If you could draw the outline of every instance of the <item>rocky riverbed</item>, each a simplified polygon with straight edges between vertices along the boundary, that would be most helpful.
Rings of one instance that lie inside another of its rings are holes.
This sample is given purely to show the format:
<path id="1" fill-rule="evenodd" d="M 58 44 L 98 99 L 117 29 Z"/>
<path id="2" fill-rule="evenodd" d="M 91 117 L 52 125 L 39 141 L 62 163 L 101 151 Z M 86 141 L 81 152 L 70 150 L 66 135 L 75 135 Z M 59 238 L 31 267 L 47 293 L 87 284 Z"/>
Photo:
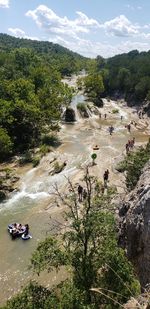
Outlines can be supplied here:
<path id="1" fill-rule="evenodd" d="M 37 245 L 38 241 L 44 239 L 48 232 L 53 234 L 52 227 L 57 225 L 56 223 L 62 220 L 62 215 L 64 210 L 63 206 L 57 207 L 52 194 L 53 186 L 56 182 L 61 191 L 67 190 L 67 182 L 66 177 L 69 177 L 76 185 L 82 182 L 82 178 L 85 166 L 90 163 L 90 173 L 98 177 L 102 182 L 104 170 L 108 168 L 110 172 L 110 185 L 117 186 L 118 193 L 125 195 L 124 175 L 117 172 L 114 167 L 115 163 L 125 154 L 125 145 L 128 140 L 134 136 L 136 143 L 136 147 L 146 143 L 149 138 L 150 127 L 149 126 L 149 118 L 139 119 L 135 109 L 129 108 L 124 101 L 115 101 L 103 99 L 104 107 L 98 110 L 102 115 L 91 113 L 90 118 L 82 118 L 78 113 L 74 124 L 67 124 L 63 122 L 61 125 L 61 129 L 58 135 L 61 141 L 61 145 L 53 150 L 41 159 L 40 164 L 33 169 L 30 165 L 26 167 L 15 167 L 15 177 L 20 177 L 19 181 L 13 184 L 15 188 L 17 185 L 18 192 L 12 192 L 10 198 L 5 203 L 1 203 L 0 208 L 0 224 L 1 228 L 0 239 L 0 254 L 1 258 L 0 271 L 0 281 L 1 285 L 0 298 L 1 303 L 5 301 L 9 296 L 17 292 L 32 276 L 32 274 L 28 267 L 31 255 Z M 7 224 L 15 221 L 29 224 L 31 233 L 33 237 L 31 241 L 24 243 L 20 239 L 12 242 L 7 233 Z M 39 279 L 49 286 L 56 283 L 64 277 L 64 271 L 57 275 L 53 273 L 49 276 L 44 276 Z M 76 109 L 77 102 L 84 102 L 84 97 L 82 93 L 77 93 L 73 99 L 71 106 Z M 96 164 L 92 166 L 91 161 L 91 155 L 94 151 L 94 146 L 98 144 Z M 138 125 L 131 124 L 131 133 L 128 132 L 125 126 L 133 120 Z M 114 128 L 114 134 L 110 135 L 108 129 L 111 124 Z M 76 78 L 73 78 L 70 83 L 75 86 Z M 113 111 L 117 108 L 117 113 Z"/>

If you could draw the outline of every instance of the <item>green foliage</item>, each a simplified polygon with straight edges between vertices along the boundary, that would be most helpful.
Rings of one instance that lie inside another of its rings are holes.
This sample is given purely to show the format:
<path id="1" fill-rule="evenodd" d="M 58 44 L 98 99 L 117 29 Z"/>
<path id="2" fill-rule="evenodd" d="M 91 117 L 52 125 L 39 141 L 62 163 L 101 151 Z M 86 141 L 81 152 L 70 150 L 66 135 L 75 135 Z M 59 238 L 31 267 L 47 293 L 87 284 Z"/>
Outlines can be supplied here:
<path id="1" fill-rule="evenodd" d="M 87 60 L 83 57 L 68 50 L 58 45 L 47 42 L 39 42 L 15 38 L 6 35 L 0 34 L 0 47 L 1 45 L 0 57 L 0 127 L 6 131 L 10 140 L 14 153 L 18 152 L 22 152 L 39 145 L 43 132 L 54 130 L 58 130 L 58 125 L 63 107 L 70 104 L 73 94 L 74 89 L 61 82 L 62 74 L 70 74 L 75 73 L 82 69 Z M 52 144 L 57 144 L 53 137 Z M 51 141 L 45 138 L 45 143 Z M 11 153 L 9 146 L 8 155 Z M 6 157 L 2 155 L 2 160 Z M 6 132 L 5 137 L 6 140 Z"/>
<path id="2" fill-rule="evenodd" d="M 56 307 L 52 305 L 56 297 L 47 289 L 42 286 L 40 286 L 33 282 L 29 282 L 31 283 L 25 288 L 24 288 L 22 292 L 7 302 L 7 305 L 3 307 L 0 308 L 5 309 L 12 309 L 16 308 L 25 309 L 33 309 L 31 308 L 38 309 L 47 309 L 51 308 L 52 309 L 56 309 Z M 56 301 L 55 304 L 56 306 Z"/>
<path id="3" fill-rule="evenodd" d="M 112 94 L 124 96 L 128 102 L 133 102 L 134 104 L 138 104 L 146 98 L 150 89 L 150 80 L 149 82 L 150 76 L 150 52 L 143 52 L 139 53 L 137 50 L 128 53 L 120 54 L 108 59 L 105 62 L 103 68 L 99 66 L 99 61 L 96 59 L 97 64 L 94 72 L 98 72 L 103 75 L 103 79 L 105 90 L 105 94 L 108 95 L 114 95 Z"/>
<path id="4" fill-rule="evenodd" d="M 144 149 L 144 147 L 140 147 L 137 151 L 131 153 L 131 152 L 127 155 L 125 159 L 121 162 L 117 168 L 117 170 L 121 172 L 126 171 L 126 185 L 129 190 L 133 190 L 136 185 L 142 172 L 142 170 L 144 166 L 148 161 L 150 157 L 150 143 L 149 141 Z"/>
<path id="5" fill-rule="evenodd" d="M 112 113 L 115 114 L 119 113 L 119 110 L 118 109 L 114 109 L 113 108 Z"/>
<path id="6" fill-rule="evenodd" d="M 84 103 L 79 102 L 77 105 L 77 109 L 81 111 L 82 112 L 86 112 L 86 104 Z"/>
<path id="7" fill-rule="evenodd" d="M 32 161 L 32 155 L 30 151 L 26 151 L 20 158 L 19 160 L 19 164 L 22 165 L 27 163 L 31 163 Z"/>
<path id="8" fill-rule="evenodd" d="M 4 159 L 8 158 L 8 157 L 11 153 L 13 145 L 13 144 L 6 130 L 0 127 L 0 160 L 4 160 Z"/>
<path id="9" fill-rule="evenodd" d="M 91 155 L 92 161 L 93 159 L 93 164 L 94 164 L 97 157 L 97 155 L 98 154 L 94 153 Z"/>
<path id="10" fill-rule="evenodd" d="M 57 188 L 58 196 L 63 203 L 68 207 L 65 218 L 70 224 L 70 228 L 64 233 L 62 239 L 59 234 L 59 241 L 51 237 L 40 243 L 37 249 L 33 255 L 31 261 L 33 269 L 38 273 L 46 268 L 49 272 L 54 268 L 58 268 L 65 265 L 70 267 L 73 276 L 72 281 L 72 288 L 70 289 L 70 284 L 67 288 L 64 283 L 61 288 L 59 302 L 61 308 L 92 308 L 99 308 L 100 305 L 105 304 L 105 308 L 120 308 L 115 302 L 115 300 L 121 304 L 131 296 L 136 294 L 139 290 L 138 284 L 134 276 L 133 271 L 124 254 L 123 250 L 118 249 L 115 234 L 115 225 L 113 216 L 110 211 L 113 207 L 111 200 L 115 190 L 110 191 L 105 195 L 100 194 L 101 184 L 93 177 L 89 175 L 87 170 L 84 180 L 85 187 L 87 191 L 87 198 L 79 207 L 78 196 L 75 189 L 69 181 L 70 191 L 70 196 L 65 194 L 60 194 Z M 105 295 L 93 295 L 90 291 L 92 287 L 97 287 L 105 289 Z M 110 294 L 110 289 L 114 293 Z M 63 291 L 69 291 L 71 292 L 67 293 Z M 112 299 L 108 298 L 111 295 Z"/>
<path id="11" fill-rule="evenodd" d="M 111 201 L 115 191 L 113 190 L 108 191 L 107 194 L 101 195 L 100 192 L 102 184 L 94 177 L 90 176 L 87 170 L 83 180 L 87 193 L 87 197 L 83 202 L 79 204 L 78 195 L 70 180 L 68 184 L 70 194 L 66 193 L 61 194 L 56 185 L 56 195 L 63 204 L 68 208 L 65 215 L 65 220 L 71 224 L 64 233 L 58 237 L 47 237 L 44 241 L 40 242 L 36 250 L 32 256 L 31 263 L 34 271 L 38 274 L 46 268 L 49 272 L 55 269 L 59 270 L 60 266 L 64 266 L 70 270 L 71 278 L 60 284 L 51 291 L 48 290 L 34 283 L 30 283 L 21 293 L 8 302 L 2 309 L 10 309 L 15 308 L 28 309 L 32 308 L 37 309 L 54 309 L 58 308 L 63 309 L 95 309 L 99 308 L 112 309 L 118 309 L 132 296 L 136 295 L 139 291 L 139 285 L 134 275 L 131 265 L 126 258 L 123 250 L 118 248 L 115 233 L 115 221 L 112 213 L 110 212 L 114 207 Z M 93 288 L 95 288 L 99 291 L 95 293 Z"/>
<path id="12" fill-rule="evenodd" d="M 41 157 L 39 156 L 34 156 L 32 160 L 33 167 L 35 167 L 40 163 Z"/>
<path id="13" fill-rule="evenodd" d="M 132 265 L 130 263 L 125 256 L 124 251 L 121 249 L 116 247 L 115 250 L 106 252 L 108 253 L 107 259 L 107 263 L 105 264 L 106 270 L 104 274 L 100 279 L 100 286 L 102 290 L 107 296 L 112 298 L 112 302 L 111 300 L 105 300 L 108 299 L 104 297 L 104 303 L 105 303 L 109 302 L 112 307 L 109 308 L 120 308 L 120 307 L 115 301 L 121 304 L 126 303 L 129 298 L 130 298 L 132 294 L 134 296 L 139 294 L 140 292 L 140 285 L 137 279 L 135 278 Z"/>
<path id="14" fill-rule="evenodd" d="M 61 247 L 57 240 L 51 237 L 47 237 L 44 242 L 40 242 L 35 252 L 33 253 L 31 261 L 33 268 L 39 274 L 42 270 L 46 269 L 49 271 L 48 272 L 54 269 L 54 268 L 58 268 L 63 265 L 66 265 L 67 259 L 67 254 L 61 250 Z"/>
<path id="15" fill-rule="evenodd" d="M 101 103 L 101 99 L 103 92 L 104 94 L 104 87 L 102 75 L 97 73 L 94 73 L 90 74 L 84 78 L 84 84 L 85 92 L 89 98 L 94 104 L 99 106 L 99 100 Z"/>
<path id="16" fill-rule="evenodd" d="M 40 152 L 42 156 L 46 155 L 47 153 L 51 151 L 51 149 L 48 145 L 44 144 L 40 146 Z"/>
<path id="17" fill-rule="evenodd" d="M 55 147 L 59 145 L 60 143 L 60 141 L 57 135 L 52 134 L 50 135 L 46 134 L 48 135 L 44 135 L 42 138 L 42 142 L 43 144 Z"/>

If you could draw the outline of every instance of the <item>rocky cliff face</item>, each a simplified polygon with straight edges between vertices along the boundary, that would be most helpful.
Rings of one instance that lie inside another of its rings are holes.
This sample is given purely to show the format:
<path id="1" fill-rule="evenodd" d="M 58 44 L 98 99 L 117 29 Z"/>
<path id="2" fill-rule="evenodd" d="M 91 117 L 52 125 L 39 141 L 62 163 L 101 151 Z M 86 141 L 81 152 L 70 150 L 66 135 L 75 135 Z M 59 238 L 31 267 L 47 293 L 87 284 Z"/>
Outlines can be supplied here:
<path id="1" fill-rule="evenodd" d="M 141 285 L 143 288 L 150 283 L 150 160 L 146 165 L 136 187 L 133 191 L 128 194 L 123 202 L 119 211 L 119 244 L 126 249 L 128 257 L 134 265 L 140 280 Z"/>

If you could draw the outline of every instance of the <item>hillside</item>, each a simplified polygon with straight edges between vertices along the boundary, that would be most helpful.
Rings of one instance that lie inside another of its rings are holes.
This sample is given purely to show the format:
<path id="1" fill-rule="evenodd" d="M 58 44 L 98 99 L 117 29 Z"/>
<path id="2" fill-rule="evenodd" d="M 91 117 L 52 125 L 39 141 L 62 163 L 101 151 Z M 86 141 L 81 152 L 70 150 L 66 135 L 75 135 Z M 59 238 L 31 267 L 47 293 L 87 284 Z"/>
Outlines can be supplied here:
<path id="1" fill-rule="evenodd" d="M 77 72 L 85 67 L 88 59 L 58 44 L 55 44 L 51 42 L 45 41 L 39 41 L 27 39 L 23 39 L 18 38 L 5 34 L 0 33 L 0 52 L 4 52 L 9 53 L 13 50 L 17 49 L 18 48 L 23 48 L 32 49 L 34 52 L 43 57 L 50 63 L 57 66 L 59 63 L 59 72 L 60 70 L 63 75 L 68 75 Z"/>

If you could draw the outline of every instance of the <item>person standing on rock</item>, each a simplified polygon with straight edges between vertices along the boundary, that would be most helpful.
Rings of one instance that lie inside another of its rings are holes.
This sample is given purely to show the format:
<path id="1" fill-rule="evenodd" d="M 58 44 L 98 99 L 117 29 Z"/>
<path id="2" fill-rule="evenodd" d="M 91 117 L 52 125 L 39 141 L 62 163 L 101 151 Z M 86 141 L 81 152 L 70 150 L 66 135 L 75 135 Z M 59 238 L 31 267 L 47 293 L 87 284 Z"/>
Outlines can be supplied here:
<path id="1" fill-rule="evenodd" d="M 107 114 L 105 112 L 104 116 L 105 120 L 107 118 Z"/>
<path id="2" fill-rule="evenodd" d="M 87 193 L 86 189 L 83 189 L 83 199 L 85 200 L 87 197 Z"/>
<path id="3" fill-rule="evenodd" d="M 107 169 L 104 173 L 103 177 L 104 181 L 104 187 L 107 187 L 107 184 L 109 176 L 109 170 Z"/>
<path id="4" fill-rule="evenodd" d="M 129 124 L 128 123 L 127 127 L 129 134 L 131 131 L 131 125 Z"/>
<path id="5" fill-rule="evenodd" d="M 126 143 L 126 154 L 130 153 L 129 152 L 129 145 L 130 144 Z"/>
<path id="6" fill-rule="evenodd" d="M 83 192 L 83 188 L 80 184 L 78 187 L 78 190 L 79 202 L 82 202 Z"/>

